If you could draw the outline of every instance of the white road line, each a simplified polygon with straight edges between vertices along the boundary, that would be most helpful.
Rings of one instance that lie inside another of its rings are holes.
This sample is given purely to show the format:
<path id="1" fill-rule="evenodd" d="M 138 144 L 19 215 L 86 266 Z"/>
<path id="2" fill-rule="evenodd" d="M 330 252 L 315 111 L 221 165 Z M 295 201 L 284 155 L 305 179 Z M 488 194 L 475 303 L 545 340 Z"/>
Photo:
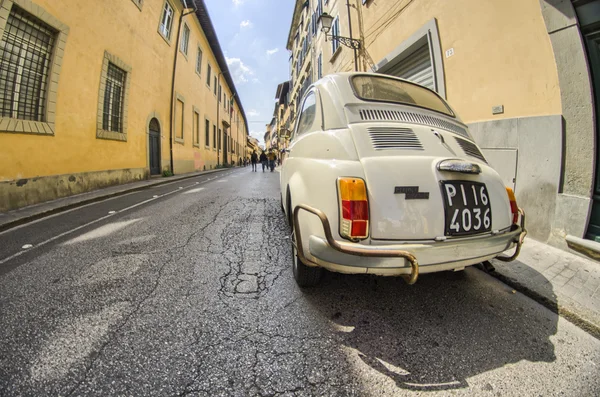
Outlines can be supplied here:
<path id="1" fill-rule="evenodd" d="M 75 211 L 91 206 L 106 202 L 107 201 L 118 199 L 131 195 L 139 193 L 145 190 L 136 190 L 138 191 L 129 192 L 121 195 L 110 197 L 97 201 L 79 206 L 63 211 L 53 214 L 19 225 L 13 227 L 3 231 L 0 231 L 0 236 L 7 233 L 53 218 L 59 216 Z M 159 188 L 162 187 L 179 182 L 181 181 L 174 181 L 164 184 L 155 186 L 151 186 L 147 189 Z M 205 183 L 212 179 L 208 178 L 206 180 L 199 182 L 194 183 L 196 184 Z M 158 198 L 162 196 L 160 196 L 156 195 L 153 197 Z"/>
<path id="2" fill-rule="evenodd" d="M 67 235 L 71 234 L 88 226 L 92 225 L 109 218 L 147 203 L 157 200 L 157 198 L 161 198 L 180 192 L 182 188 L 177 189 L 159 196 L 148 199 L 120 210 L 115 213 L 109 214 L 80 226 L 62 233 L 19 252 L 0 260 L 0 265 L 1 265 L 30 251 L 48 244 L 49 243 Z M 22 227 L 36 223 L 41 220 L 51 218 L 47 217 L 19 226 Z M 71 210 L 50 216 L 52 217 L 72 211 Z M 197 184 L 203 184 L 208 182 L 212 179 L 208 179 Z M 75 209 L 79 209 L 89 205 L 96 204 L 98 203 L 92 203 Z M 9 229 L 4 232 L 13 231 L 18 228 L 12 228 L 14 229 Z M 196 186 L 196 184 L 188 186 L 189 187 Z"/>

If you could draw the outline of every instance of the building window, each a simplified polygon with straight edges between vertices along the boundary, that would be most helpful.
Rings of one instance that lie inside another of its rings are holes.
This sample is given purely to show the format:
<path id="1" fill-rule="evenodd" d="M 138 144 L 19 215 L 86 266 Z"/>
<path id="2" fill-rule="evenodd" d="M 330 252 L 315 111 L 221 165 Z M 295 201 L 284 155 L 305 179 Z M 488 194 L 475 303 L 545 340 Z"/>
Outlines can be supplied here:
<path id="1" fill-rule="evenodd" d="M 217 140 L 218 138 L 218 142 L 217 144 L 218 148 L 221 148 L 221 140 L 222 130 L 220 129 L 218 129 L 218 135 Z"/>
<path id="2" fill-rule="evenodd" d="M 127 115 L 131 67 L 115 56 L 105 52 L 103 61 L 101 78 L 99 92 L 99 98 L 97 136 L 99 138 L 126 141 L 127 125 Z"/>
<path id="3" fill-rule="evenodd" d="M 218 100 L 220 104 L 221 101 L 222 87 L 219 83 L 218 90 Z"/>
<path id="4" fill-rule="evenodd" d="M 217 77 L 215 76 L 213 80 L 214 80 L 214 88 L 213 86 L 214 91 L 214 95 L 217 95 Z"/>
<path id="5" fill-rule="evenodd" d="M 224 97 L 223 100 L 223 105 L 226 110 L 227 108 L 227 96 L 224 92 L 223 97 Z"/>
<path id="6" fill-rule="evenodd" d="M 331 34 L 334 36 L 339 36 L 340 34 L 339 17 L 335 17 L 334 21 L 333 22 L 331 30 Z M 339 48 L 339 41 L 336 39 L 332 39 L 332 54 L 335 54 L 337 49 Z"/>
<path id="7" fill-rule="evenodd" d="M 208 119 L 205 119 L 205 147 L 207 147 L 207 149 L 210 145 L 210 123 Z"/>
<path id="8" fill-rule="evenodd" d="M 213 123 L 213 149 L 216 149 L 217 136 L 215 135 L 217 134 L 216 131 L 216 127 Z"/>
<path id="9" fill-rule="evenodd" d="M 52 55 L 56 37 L 56 31 L 38 19 L 28 14 L 17 6 L 13 6 L 9 15 L 1 41 L 0 56 L 0 117 L 37 121 L 46 121 L 46 102 Z"/>
<path id="10" fill-rule="evenodd" d="M 165 3 L 162 14 L 159 26 L 159 31 L 165 39 L 170 40 L 171 33 L 173 21 L 174 13 L 173 7 L 169 3 L 167 0 Z"/>
<path id="11" fill-rule="evenodd" d="M 105 86 L 105 90 L 103 106 L 103 116 L 102 129 L 106 131 L 121 132 L 123 131 L 123 106 L 124 92 L 126 76 L 126 72 L 109 62 Z"/>
<path id="12" fill-rule="evenodd" d="M 210 88 L 211 81 L 211 77 L 212 69 L 210 64 L 207 64 L 207 78 L 206 83 L 209 88 Z"/>
<path id="13" fill-rule="evenodd" d="M 174 120 L 175 126 L 175 141 L 179 143 L 184 143 L 184 99 L 179 94 L 177 96 L 175 107 L 175 116 Z"/>
<path id="14" fill-rule="evenodd" d="M 183 29 L 182 35 L 181 39 L 180 50 L 183 54 L 187 56 L 189 44 L 190 30 L 187 24 L 184 24 Z"/>
<path id="15" fill-rule="evenodd" d="M 200 145 L 200 132 L 201 128 L 200 119 L 200 114 L 198 109 L 194 107 L 193 112 L 193 145 L 197 147 L 201 146 Z"/>
<path id="16" fill-rule="evenodd" d="M 132 0 L 133 3 L 138 7 L 140 11 L 142 10 L 143 2 L 143 0 Z"/>
<path id="17" fill-rule="evenodd" d="M 319 53 L 317 64 L 318 72 L 318 79 L 322 78 L 322 53 Z"/>
<path id="18" fill-rule="evenodd" d="M 196 69 L 196 73 L 199 75 L 201 75 L 202 57 L 203 54 L 201 49 L 199 46 L 197 50 Z M 210 83 L 210 80 L 208 80 L 208 83 Z"/>

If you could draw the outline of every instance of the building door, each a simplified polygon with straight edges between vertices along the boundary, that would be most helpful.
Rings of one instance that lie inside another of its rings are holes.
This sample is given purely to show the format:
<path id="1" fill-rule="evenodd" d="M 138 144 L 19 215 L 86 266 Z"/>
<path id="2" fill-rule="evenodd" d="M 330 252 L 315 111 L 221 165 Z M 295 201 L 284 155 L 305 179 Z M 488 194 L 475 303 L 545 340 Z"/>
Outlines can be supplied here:
<path id="1" fill-rule="evenodd" d="M 600 115 L 600 0 L 586 1 L 579 0 L 573 2 L 585 41 L 587 51 L 589 68 L 590 68 L 594 93 L 594 97 L 596 121 L 596 150 L 595 173 L 594 189 L 592 197 L 592 210 L 587 231 L 586 238 L 600 242 L 600 144 L 600 131 L 598 118 Z"/>
<path id="2" fill-rule="evenodd" d="M 161 173 L 160 158 L 160 125 L 157 119 L 153 118 L 149 124 L 149 159 L 150 175 L 158 175 Z"/>
<path id="3" fill-rule="evenodd" d="M 228 154 L 227 150 L 228 144 L 227 146 L 228 139 L 227 128 L 226 126 L 223 130 L 223 141 L 222 139 L 223 145 L 222 149 L 223 151 L 223 164 L 227 164 L 228 162 Z"/>
<path id="4" fill-rule="evenodd" d="M 392 66 L 385 69 L 385 74 L 391 75 L 409 80 L 426 87 L 435 90 L 434 76 L 429 46 L 427 42 L 425 43 L 409 54 L 408 55 L 402 54 L 400 60 Z"/>

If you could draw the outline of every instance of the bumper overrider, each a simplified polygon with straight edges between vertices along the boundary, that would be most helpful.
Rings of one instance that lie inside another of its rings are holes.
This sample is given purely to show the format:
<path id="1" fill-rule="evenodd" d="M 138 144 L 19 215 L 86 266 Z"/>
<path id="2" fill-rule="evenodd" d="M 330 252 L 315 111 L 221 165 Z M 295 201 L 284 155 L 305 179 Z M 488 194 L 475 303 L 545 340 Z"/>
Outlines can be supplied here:
<path id="1" fill-rule="evenodd" d="M 322 211 L 300 203 L 293 211 L 297 253 L 300 260 L 306 265 L 328 267 L 342 272 L 359 273 L 358 269 L 366 269 L 368 273 L 402 276 L 408 284 L 416 283 L 421 268 L 423 273 L 454 269 L 458 267 L 470 265 L 494 258 L 507 262 L 515 260 L 519 254 L 527 232 L 525 228 L 525 212 L 519 208 L 520 222 L 502 233 L 448 241 L 406 244 L 374 245 L 370 246 L 347 242 L 336 241 L 333 237 L 329 220 Z M 318 217 L 323 227 L 325 238 L 310 235 L 309 244 L 309 252 L 317 261 L 309 260 L 305 254 L 299 228 L 299 214 L 303 210 Z M 515 246 L 515 252 L 510 256 L 498 256 L 498 254 Z M 405 259 L 404 266 L 399 266 L 398 259 Z M 441 258 L 456 258 L 450 261 L 439 260 Z"/>

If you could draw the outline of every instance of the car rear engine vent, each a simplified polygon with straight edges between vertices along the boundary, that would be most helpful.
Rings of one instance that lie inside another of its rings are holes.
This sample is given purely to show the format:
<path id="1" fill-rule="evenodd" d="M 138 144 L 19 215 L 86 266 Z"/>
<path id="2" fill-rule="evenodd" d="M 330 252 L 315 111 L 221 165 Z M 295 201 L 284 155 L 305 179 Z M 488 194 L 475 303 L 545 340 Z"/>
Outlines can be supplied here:
<path id="1" fill-rule="evenodd" d="M 371 127 L 368 130 L 374 150 L 396 150 L 400 149 L 417 150 L 423 150 L 423 146 L 413 130 L 406 128 Z"/>
<path id="2" fill-rule="evenodd" d="M 476 145 L 470 141 L 468 141 L 464 139 L 459 138 L 455 138 L 455 139 L 464 152 L 468 155 L 479 159 L 487 163 L 486 159 L 485 158 Z"/>
<path id="3" fill-rule="evenodd" d="M 409 112 L 392 110 L 368 109 L 361 109 L 359 112 L 361 120 L 366 121 L 399 121 L 409 123 L 431 126 L 448 130 L 468 138 L 470 138 L 465 128 L 456 125 L 436 117 Z"/>

